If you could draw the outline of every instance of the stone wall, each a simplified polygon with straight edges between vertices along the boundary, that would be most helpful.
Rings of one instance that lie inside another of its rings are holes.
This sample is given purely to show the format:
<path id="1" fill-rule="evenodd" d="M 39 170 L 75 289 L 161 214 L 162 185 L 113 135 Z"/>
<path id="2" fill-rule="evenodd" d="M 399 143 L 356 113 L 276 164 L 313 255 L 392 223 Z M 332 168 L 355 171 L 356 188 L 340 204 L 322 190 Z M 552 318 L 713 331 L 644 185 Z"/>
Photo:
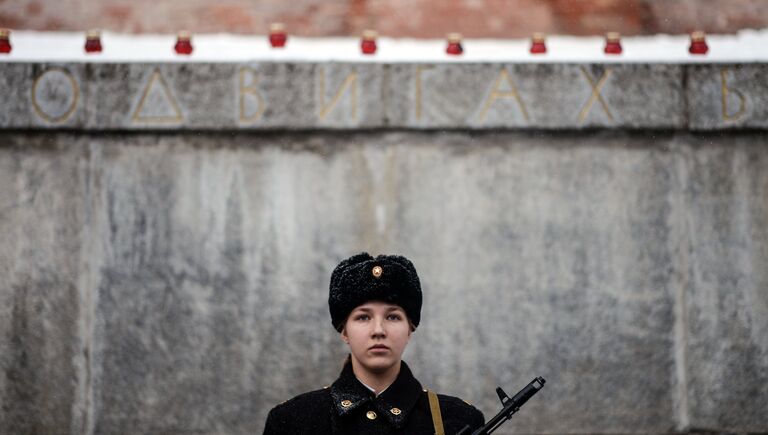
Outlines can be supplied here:
<path id="1" fill-rule="evenodd" d="M 326 306 L 329 273 L 340 259 L 362 250 L 407 255 L 419 269 L 425 295 L 422 323 L 404 357 L 425 386 L 475 402 L 489 419 L 497 410 L 496 384 L 512 393 L 540 374 L 547 386 L 500 433 L 573 433 L 768 432 L 768 193 L 764 69 L 763 64 L 510 64 L 397 65 L 332 63 L 188 64 L 7 63 L 0 68 L 0 261 L 0 434 L 177 434 L 234 435 L 260 433 L 268 409 L 291 396 L 333 382 L 346 350 L 331 326 Z"/>
<path id="2" fill-rule="evenodd" d="M 328 274 L 339 259 L 360 250 L 403 253 L 413 259 L 421 274 L 425 292 L 424 321 L 405 357 L 425 385 L 475 401 L 488 417 L 497 409 L 492 387 L 519 388 L 537 374 L 548 379 L 547 387 L 505 429 L 505 433 L 663 433 L 690 428 L 740 432 L 765 432 L 768 372 L 768 298 L 765 272 L 768 218 L 765 134 L 615 133 L 482 133 L 228 134 L 97 134 L 10 132 L 2 134 L 2 291 L 1 338 L 2 433 L 138 433 L 229 434 L 259 433 L 269 407 L 295 394 L 331 383 L 345 352 L 330 324 L 326 306 Z"/>
<path id="3" fill-rule="evenodd" d="M 602 64 L 524 63 L 446 63 L 416 64 L 402 63 L 306 62 L 288 63 L 268 61 L 249 63 L 190 64 L 184 63 L 139 64 L 127 63 L 0 63 L 0 91 L 8 97 L 0 110 L 0 126 L 7 128 L 71 128 L 81 130 L 185 130 L 214 129 L 276 130 L 390 128 L 423 129 L 447 128 L 479 130 L 501 128 L 545 129 L 567 129 L 606 128 L 707 130 L 765 128 L 768 124 L 768 92 L 763 64 L 669 64 L 611 63 Z"/>

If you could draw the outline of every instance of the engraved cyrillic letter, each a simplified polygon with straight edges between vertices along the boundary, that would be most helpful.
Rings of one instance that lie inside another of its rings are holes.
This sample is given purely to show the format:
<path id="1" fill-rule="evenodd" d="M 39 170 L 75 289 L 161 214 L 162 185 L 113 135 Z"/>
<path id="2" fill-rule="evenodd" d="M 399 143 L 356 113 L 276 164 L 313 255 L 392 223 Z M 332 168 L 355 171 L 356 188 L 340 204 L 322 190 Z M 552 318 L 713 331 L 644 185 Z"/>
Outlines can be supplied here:
<path id="1" fill-rule="evenodd" d="M 415 112 L 416 120 L 420 120 L 422 115 L 422 72 L 427 69 L 432 69 L 432 66 L 421 66 L 421 65 L 416 68 L 416 84 L 415 92 L 416 90 L 415 101 Z"/>
<path id="2" fill-rule="evenodd" d="M 595 101 L 599 101 L 599 102 L 607 116 L 612 121 L 614 120 L 613 116 L 609 109 L 600 92 L 602 87 L 611 75 L 612 71 L 610 68 L 607 68 L 596 85 L 593 80 L 593 79 L 582 65 L 581 69 L 592 90 L 591 96 L 579 114 L 579 121 L 583 122 L 586 118 L 591 108 Z"/>
<path id="3" fill-rule="evenodd" d="M 183 121 L 182 113 L 176 100 L 157 67 L 153 72 L 132 115 L 132 121 L 135 123 L 179 123 Z"/>
<path id="4" fill-rule="evenodd" d="M 258 76 L 258 72 L 252 68 L 244 67 L 239 70 L 239 120 L 242 122 L 251 122 L 259 120 L 264 113 L 265 107 L 264 99 L 257 87 Z M 249 114 L 247 110 L 247 99 L 248 95 L 256 99 L 257 105 L 257 109 Z M 248 84 L 246 84 L 246 76 L 249 75 L 250 79 Z"/>
<path id="5" fill-rule="evenodd" d="M 721 71 L 722 106 L 722 111 L 723 119 L 727 121 L 733 121 L 738 119 L 745 113 L 746 105 L 745 96 L 737 90 L 729 88 L 727 85 L 727 79 L 728 69 L 724 67 Z M 732 114 L 728 112 L 728 101 L 731 94 L 736 96 L 739 100 L 739 108 L 736 112 Z"/>
<path id="6" fill-rule="evenodd" d="M 496 79 L 491 92 L 487 98 L 479 115 L 480 120 L 484 119 L 490 106 L 498 99 L 505 99 L 514 98 L 526 121 L 529 121 L 529 117 L 527 109 L 520 96 L 515 85 L 506 69 L 502 69 Z M 501 91 L 502 81 L 506 81 L 507 86 L 509 90 Z"/>
<path id="7" fill-rule="evenodd" d="M 76 108 L 79 100 L 79 88 L 75 79 L 72 74 L 63 68 L 55 67 L 48 69 L 35 79 L 32 86 L 31 99 L 33 108 L 37 116 L 49 123 L 60 123 L 65 121 L 72 115 Z"/>
<path id="8" fill-rule="evenodd" d="M 319 115 L 321 120 L 325 118 L 339 102 L 341 98 L 344 94 L 347 88 L 350 88 L 351 98 L 351 111 L 353 120 L 357 118 L 357 73 L 354 71 L 348 74 L 343 83 L 330 101 L 326 105 L 325 98 L 325 93 L 326 89 L 325 80 L 325 71 L 323 67 L 319 67 L 320 78 L 319 81 L 319 98 L 320 106 Z"/>

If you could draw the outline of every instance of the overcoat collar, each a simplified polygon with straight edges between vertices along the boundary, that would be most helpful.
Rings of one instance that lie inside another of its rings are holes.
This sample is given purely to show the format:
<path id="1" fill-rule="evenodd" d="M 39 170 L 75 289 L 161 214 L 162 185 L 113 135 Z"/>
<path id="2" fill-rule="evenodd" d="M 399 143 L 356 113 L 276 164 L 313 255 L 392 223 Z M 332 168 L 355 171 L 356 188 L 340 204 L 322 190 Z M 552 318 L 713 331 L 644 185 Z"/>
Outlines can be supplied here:
<path id="1" fill-rule="evenodd" d="M 367 403 L 371 402 L 379 415 L 383 415 L 395 427 L 402 428 L 423 391 L 421 385 L 415 378 L 406 363 L 401 361 L 400 371 L 395 381 L 382 393 L 378 397 L 360 382 L 353 373 L 351 361 L 346 363 L 339 377 L 330 387 L 330 391 L 337 414 L 342 417 L 346 416 Z"/>

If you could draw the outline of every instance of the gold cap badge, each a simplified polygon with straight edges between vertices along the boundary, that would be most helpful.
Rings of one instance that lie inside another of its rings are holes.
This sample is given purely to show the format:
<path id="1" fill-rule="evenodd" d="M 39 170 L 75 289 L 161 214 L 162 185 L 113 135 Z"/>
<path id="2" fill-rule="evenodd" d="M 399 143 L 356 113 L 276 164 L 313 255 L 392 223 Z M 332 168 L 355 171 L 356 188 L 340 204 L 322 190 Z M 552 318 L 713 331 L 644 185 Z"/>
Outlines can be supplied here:
<path id="1" fill-rule="evenodd" d="M 381 277 L 383 270 L 381 266 L 374 266 L 372 270 L 372 275 L 376 278 L 377 278 Z"/>

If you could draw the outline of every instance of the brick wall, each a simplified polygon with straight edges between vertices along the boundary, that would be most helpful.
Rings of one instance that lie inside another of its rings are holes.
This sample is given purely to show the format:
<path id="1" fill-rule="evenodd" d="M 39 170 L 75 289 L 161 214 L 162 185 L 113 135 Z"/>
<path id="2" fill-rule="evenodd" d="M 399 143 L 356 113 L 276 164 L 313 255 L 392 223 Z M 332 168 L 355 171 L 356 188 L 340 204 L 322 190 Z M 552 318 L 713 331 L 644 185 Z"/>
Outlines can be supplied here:
<path id="1" fill-rule="evenodd" d="M 762 0 L 292 0 L 288 2 L 280 0 L 249 1 L 245 0 L 225 0 L 216 2 L 208 0 L 0 0 L 0 27 L 35 30 L 81 30 L 99 28 L 122 32 L 151 33 L 171 33 L 184 28 L 197 32 L 264 33 L 270 22 L 284 21 L 292 34 L 311 36 L 356 35 L 366 28 L 377 28 L 381 34 L 402 37 L 442 37 L 446 32 L 459 31 L 469 37 L 488 37 L 497 38 L 526 36 L 535 31 L 560 34 L 589 35 L 616 29 L 624 34 L 682 33 L 701 28 L 711 33 L 731 33 L 740 29 L 768 27 L 768 1 Z"/>

